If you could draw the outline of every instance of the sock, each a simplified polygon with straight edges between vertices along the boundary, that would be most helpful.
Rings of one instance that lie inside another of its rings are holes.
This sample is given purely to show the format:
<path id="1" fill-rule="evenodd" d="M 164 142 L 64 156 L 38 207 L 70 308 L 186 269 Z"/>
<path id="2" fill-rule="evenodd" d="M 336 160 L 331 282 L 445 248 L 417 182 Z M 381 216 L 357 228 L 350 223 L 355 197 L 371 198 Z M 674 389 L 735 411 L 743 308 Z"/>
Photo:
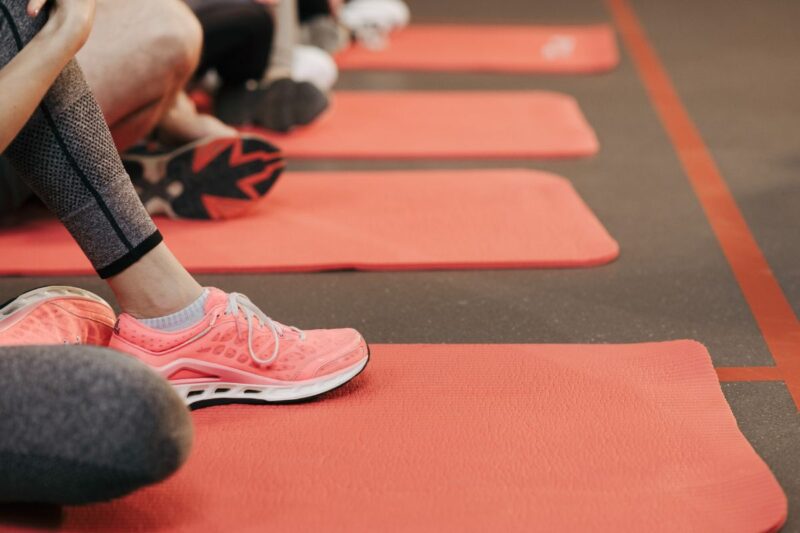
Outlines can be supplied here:
<path id="1" fill-rule="evenodd" d="M 199 322 L 205 314 L 205 305 L 208 295 L 208 290 L 204 289 L 202 295 L 187 307 L 172 314 L 161 317 L 146 319 L 139 319 L 139 322 L 151 328 L 169 332 L 177 331 L 191 326 Z"/>

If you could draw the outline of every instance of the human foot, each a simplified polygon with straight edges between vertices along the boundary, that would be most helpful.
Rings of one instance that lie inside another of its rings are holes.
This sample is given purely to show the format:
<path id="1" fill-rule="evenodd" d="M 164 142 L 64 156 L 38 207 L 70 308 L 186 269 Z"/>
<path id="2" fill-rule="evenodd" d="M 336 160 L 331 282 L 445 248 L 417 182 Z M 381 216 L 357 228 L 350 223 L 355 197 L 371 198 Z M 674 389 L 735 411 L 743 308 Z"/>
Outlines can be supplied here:
<path id="1" fill-rule="evenodd" d="M 268 317 L 243 295 L 235 293 L 227 294 L 218 289 L 209 287 L 204 316 L 197 324 L 178 331 L 168 332 L 150 328 L 126 313 L 120 316 L 110 347 L 135 356 L 171 382 L 188 405 L 227 403 L 267 403 L 291 401 L 311 398 L 332 390 L 348 382 L 363 370 L 369 360 L 369 349 L 361 335 L 353 329 L 313 330 L 304 331 L 277 323 Z"/>
<path id="2" fill-rule="evenodd" d="M 115 320 L 115 314 L 110 305 L 97 295 L 78 288 L 62 286 L 49 286 L 30 291 L 0 306 L 0 345 L 10 346 L 17 345 L 84 344 L 106 346 L 110 340 Z"/>
<path id="3" fill-rule="evenodd" d="M 151 215 L 165 214 L 173 218 L 211 220 L 236 218 L 245 215 L 263 199 L 275 183 L 283 171 L 285 164 L 278 149 L 258 136 L 236 133 L 232 137 L 204 139 L 169 152 L 150 150 L 146 147 L 130 151 L 122 156 L 123 162 L 143 203 Z"/>
<path id="4" fill-rule="evenodd" d="M 227 125 L 212 115 L 203 114 L 198 112 L 195 103 L 182 91 L 172 106 L 164 116 L 158 126 L 156 137 L 158 141 L 165 145 L 178 147 L 208 138 L 236 137 L 237 133 L 235 129 Z"/>
<path id="5" fill-rule="evenodd" d="M 296 81 L 289 78 L 282 78 L 272 82 L 265 88 L 251 89 L 243 86 L 220 91 L 217 97 L 216 106 L 216 115 L 229 124 L 258 126 L 274 131 L 285 133 L 296 127 L 310 124 L 322 115 L 329 105 L 328 97 L 316 86 L 306 81 Z"/>

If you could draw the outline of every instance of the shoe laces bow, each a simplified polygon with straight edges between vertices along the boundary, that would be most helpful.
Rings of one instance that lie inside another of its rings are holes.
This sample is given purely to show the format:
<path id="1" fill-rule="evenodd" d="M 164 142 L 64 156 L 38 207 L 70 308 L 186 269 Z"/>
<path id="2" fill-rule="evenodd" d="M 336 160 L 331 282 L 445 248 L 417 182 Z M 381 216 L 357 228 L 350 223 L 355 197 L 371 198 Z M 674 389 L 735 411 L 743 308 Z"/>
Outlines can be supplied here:
<path id="1" fill-rule="evenodd" d="M 273 320 L 262 311 L 246 296 L 240 293 L 233 293 L 228 294 L 228 301 L 225 313 L 226 315 L 239 316 L 240 312 L 244 317 L 248 329 L 247 334 L 248 349 L 251 359 L 257 363 L 268 365 L 272 363 L 276 360 L 279 353 L 280 345 L 280 340 L 284 333 L 284 329 L 288 328 L 295 332 L 300 336 L 300 341 L 305 340 L 305 332 L 295 327 L 285 326 Z M 274 346 L 272 354 L 266 359 L 257 355 L 253 347 L 253 330 L 256 323 L 262 327 L 267 326 L 270 330 L 274 338 Z"/>

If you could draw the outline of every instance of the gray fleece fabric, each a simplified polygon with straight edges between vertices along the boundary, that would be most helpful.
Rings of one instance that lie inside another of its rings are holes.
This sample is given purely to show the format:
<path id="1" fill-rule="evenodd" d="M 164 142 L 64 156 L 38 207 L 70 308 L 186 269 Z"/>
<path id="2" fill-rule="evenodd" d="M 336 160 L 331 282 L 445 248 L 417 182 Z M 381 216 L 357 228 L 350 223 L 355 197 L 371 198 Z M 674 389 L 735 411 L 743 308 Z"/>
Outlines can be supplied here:
<path id="1" fill-rule="evenodd" d="M 33 502 L 63 504 L 82 504 L 107 500 L 122 496 L 146 485 L 165 479 L 183 464 L 190 450 L 193 434 L 188 410 L 166 381 L 132 358 L 104 348 L 66 345 L 34 347 L 0 347 L 0 502 Z"/>
<path id="2" fill-rule="evenodd" d="M 74 59 L 67 66 L 55 82 L 30 120 L 4 153 L 21 179 L 33 190 L 68 229 L 102 277 L 110 277 L 120 273 L 161 242 L 161 237 L 138 197 L 125 171 L 102 113 L 89 88 L 77 63 Z M 35 20 L 26 14 L 27 0 L 0 0 L 0 69 L 6 66 L 42 28 L 47 19 L 47 8 Z"/>

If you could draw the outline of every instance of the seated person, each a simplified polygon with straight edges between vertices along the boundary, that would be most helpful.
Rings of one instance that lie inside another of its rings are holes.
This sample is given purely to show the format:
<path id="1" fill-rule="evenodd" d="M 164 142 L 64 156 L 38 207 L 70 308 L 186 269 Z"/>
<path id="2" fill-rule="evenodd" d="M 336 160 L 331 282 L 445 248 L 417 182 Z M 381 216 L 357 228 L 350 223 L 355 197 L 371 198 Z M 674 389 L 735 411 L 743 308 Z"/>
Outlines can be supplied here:
<path id="1" fill-rule="evenodd" d="M 164 244 L 163 238 L 143 206 L 123 166 L 101 110 L 74 57 L 89 38 L 95 11 L 95 0 L 57 0 L 46 5 L 44 0 L 0 0 L 0 91 L 6 104 L 0 107 L 0 147 L 18 175 L 71 233 L 101 278 L 106 280 L 122 311 L 110 336 L 109 347 L 138 359 L 172 383 L 186 404 L 214 402 L 267 402 L 297 400 L 318 396 L 353 379 L 368 363 L 369 351 L 361 335 L 353 329 L 317 330 L 305 331 L 273 321 L 244 295 L 200 286 Z M 17 325 L 50 301 L 47 294 L 24 295 L 0 310 L 5 325 Z M 120 131 L 124 133 L 148 113 L 132 113 Z M 42 332 L 61 322 L 44 311 Z M 97 302 L 98 297 L 83 294 L 75 297 Z M 41 340 L 33 333 L 26 343 L 35 344 Z M 35 253 L 37 244 L 31 243 L 31 253 Z M 172 0 L 154 0 L 165 5 Z"/>
<path id="2" fill-rule="evenodd" d="M 338 72 L 332 59 L 324 51 L 311 47 L 300 47 L 297 41 L 298 21 L 295 0 L 281 0 L 277 2 L 266 0 L 186 0 L 200 21 L 205 36 L 199 76 L 212 72 L 217 76 L 204 86 L 214 94 L 215 114 L 228 124 L 258 126 L 274 131 L 287 132 L 297 126 L 308 125 L 318 118 L 328 107 L 327 93 L 335 82 Z"/>
<path id="3" fill-rule="evenodd" d="M 98 0 L 96 22 L 86 43 L 77 56 L 83 74 L 102 111 L 118 150 L 124 153 L 126 168 L 150 214 L 165 214 L 178 218 L 206 219 L 225 218 L 244 214 L 267 193 L 283 168 L 277 149 L 259 137 L 241 134 L 212 116 L 199 113 L 184 91 L 184 87 L 196 70 L 200 56 L 203 31 L 191 11 L 180 0 Z M 13 195 L 0 200 L 0 215 L 14 208 L 32 194 L 22 181 L 3 163 L 0 167 L 0 192 L 11 190 Z M 195 171 L 192 161 L 220 148 L 219 139 L 227 139 L 228 148 L 212 161 L 213 172 Z M 227 157 L 233 149 L 260 154 L 259 164 L 242 167 Z M 253 194 L 254 189 L 238 187 L 238 183 L 269 169 L 269 179 Z M 215 198 L 240 200 L 242 209 L 214 210 Z M 145 137 L 157 143 L 157 151 L 140 149 L 125 153 Z"/>
<path id="4" fill-rule="evenodd" d="M 338 69 L 330 54 L 346 46 L 351 36 L 368 46 L 379 47 L 384 45 L 388 33 L 407 24 L 409 15 L 407 6 L 400 0 L 355 0 L 344 4 L 339 0 L 186 0 L 200 20 L 204 35 L 203 57 L 198 75 L 214 72 L 216 83 L 205 84 L 215 95 L 215 114 L 228 124 L 259 126 L 273 131 L 284 132 L 312 123 L 328 108 L 328 95 L 338 77 Z"/>

